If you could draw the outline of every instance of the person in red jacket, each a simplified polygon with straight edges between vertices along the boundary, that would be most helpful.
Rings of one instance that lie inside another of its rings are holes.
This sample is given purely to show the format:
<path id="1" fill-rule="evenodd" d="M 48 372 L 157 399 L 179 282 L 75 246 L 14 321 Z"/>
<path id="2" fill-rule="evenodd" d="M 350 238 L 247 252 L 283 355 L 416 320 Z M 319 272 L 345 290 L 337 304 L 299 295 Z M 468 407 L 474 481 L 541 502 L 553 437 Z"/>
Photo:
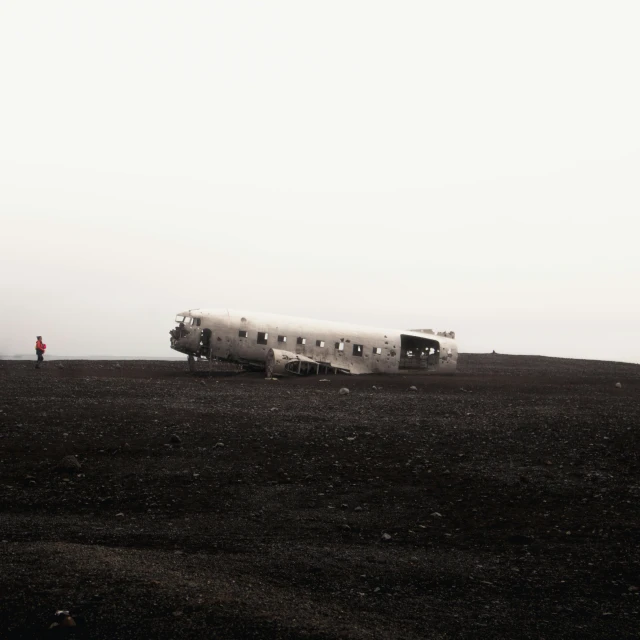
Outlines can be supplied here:
<path id="1" fill-rule="evenodd" d="M 36 368 L 40 368 L 41 363 L 44 361 L 44 355 L 46 348 L 46 344 L 44 344 L 42 340 L 42 336 L 37 336 L 37 342 L 36 340 L 35 350 L 37 355 L 37 359 Z"/>

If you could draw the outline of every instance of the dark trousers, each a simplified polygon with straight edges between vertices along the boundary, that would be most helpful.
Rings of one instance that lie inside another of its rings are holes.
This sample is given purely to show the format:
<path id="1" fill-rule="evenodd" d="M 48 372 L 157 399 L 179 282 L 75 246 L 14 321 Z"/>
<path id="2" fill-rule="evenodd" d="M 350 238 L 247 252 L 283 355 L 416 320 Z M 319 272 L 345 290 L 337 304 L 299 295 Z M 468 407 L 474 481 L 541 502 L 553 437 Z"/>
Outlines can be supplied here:
<path id="1" fill-rule="evenodd" d="M 37 368 L 39 368 L 41 364 L 44 360 L 43 356 L 45 352 L 39 349 L 36 349 L 37 359 L 36 369 Z"/>

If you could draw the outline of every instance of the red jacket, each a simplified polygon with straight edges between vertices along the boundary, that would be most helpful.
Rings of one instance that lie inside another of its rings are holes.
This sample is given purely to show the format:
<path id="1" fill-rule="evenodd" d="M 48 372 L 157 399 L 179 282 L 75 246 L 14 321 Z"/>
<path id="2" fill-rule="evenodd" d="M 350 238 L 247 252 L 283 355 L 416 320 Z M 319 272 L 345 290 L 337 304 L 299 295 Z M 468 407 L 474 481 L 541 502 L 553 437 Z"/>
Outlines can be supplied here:
<path id="1" fill-rule="evenodd" d="M 46 344 L 44 344 L 41 340 L 37 340 L 35 347 L 36 350 L 40 350 L 44 352 L 46 349 Z"/>

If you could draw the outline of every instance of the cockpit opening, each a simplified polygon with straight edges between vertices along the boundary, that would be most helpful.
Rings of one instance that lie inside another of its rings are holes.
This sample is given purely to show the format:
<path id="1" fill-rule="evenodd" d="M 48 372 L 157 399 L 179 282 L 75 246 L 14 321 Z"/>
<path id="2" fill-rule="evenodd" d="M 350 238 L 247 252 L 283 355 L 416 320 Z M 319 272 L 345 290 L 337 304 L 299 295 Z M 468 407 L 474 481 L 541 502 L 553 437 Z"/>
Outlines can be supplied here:
<path id="1" fill-rule="evenodd" d="M 175 319 L 177 326 L 170 331 L 171 338 L 176 341 L 187 336 L 191 331 L 191 327 L 199 327 L 201 323 L 201 319 L 182 314 L 178 314 Z"/>

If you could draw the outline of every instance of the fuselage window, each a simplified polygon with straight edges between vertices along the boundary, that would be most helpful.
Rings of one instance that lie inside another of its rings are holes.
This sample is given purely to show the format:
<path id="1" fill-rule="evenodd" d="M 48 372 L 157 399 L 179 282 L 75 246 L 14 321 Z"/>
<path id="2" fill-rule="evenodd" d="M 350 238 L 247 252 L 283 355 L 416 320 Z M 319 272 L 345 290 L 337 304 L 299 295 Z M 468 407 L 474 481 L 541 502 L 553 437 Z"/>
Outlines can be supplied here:
<path id="1" fill-rule="evenodd" d="M 201 326 L 201 319 L 199 318 L 195 318 L 194 321 L 195 326 Z"/>
<path id="2" fill-rule="evenodd" d="M 378 355 L 379 355 L 382 353 L 382 349 L 378 347 L 373 347 L 373 354 Z"/>
<path id="3" fill-rule="evenodd" d="M 316 342 L 316 346 L 319 347 L 323 348 L 325 346 L 325 342 L 321 340 L 317 340 Z"/>
<path id="4" fill-rule="evenodd" d="M 300 337 L 298 337 L 297 340 L 297 344 L 300 345 L 306 345 L 306 338 Z"/>
<path id="5" fill-rule="evenodd" d="M 287 341 L 287 337 L 285 336 L 279 335 L 278 338 L 278 343 L 286 343 Z"/>
<path id="6" fill-rule="evenodd" d="M 336 349 L 341 352 L 344 351 L 345 345 L 346 344 L 342 341 L 335 343 L 335 349 Z"/>
<path id="7" fill-rule="evenodd" d="M 360 358 L 363 354 L 363 345 L 355 344 L 353 344 L 353 355 L 356 356 L 360 356 Z"/>
<path id="8" fill-rule="evenodd" d="M 248 337 L 248 332 L 244 330 L 239 330 L 238 335 L 239 337 L 244 338 Z"/>
<path id="9" fill-rule="evenodd" d="M 268 333 L 266 332 L 258 332 L 257 337 L 257 343 L 262 345 L 266 345 L 268 340 Z"/>

